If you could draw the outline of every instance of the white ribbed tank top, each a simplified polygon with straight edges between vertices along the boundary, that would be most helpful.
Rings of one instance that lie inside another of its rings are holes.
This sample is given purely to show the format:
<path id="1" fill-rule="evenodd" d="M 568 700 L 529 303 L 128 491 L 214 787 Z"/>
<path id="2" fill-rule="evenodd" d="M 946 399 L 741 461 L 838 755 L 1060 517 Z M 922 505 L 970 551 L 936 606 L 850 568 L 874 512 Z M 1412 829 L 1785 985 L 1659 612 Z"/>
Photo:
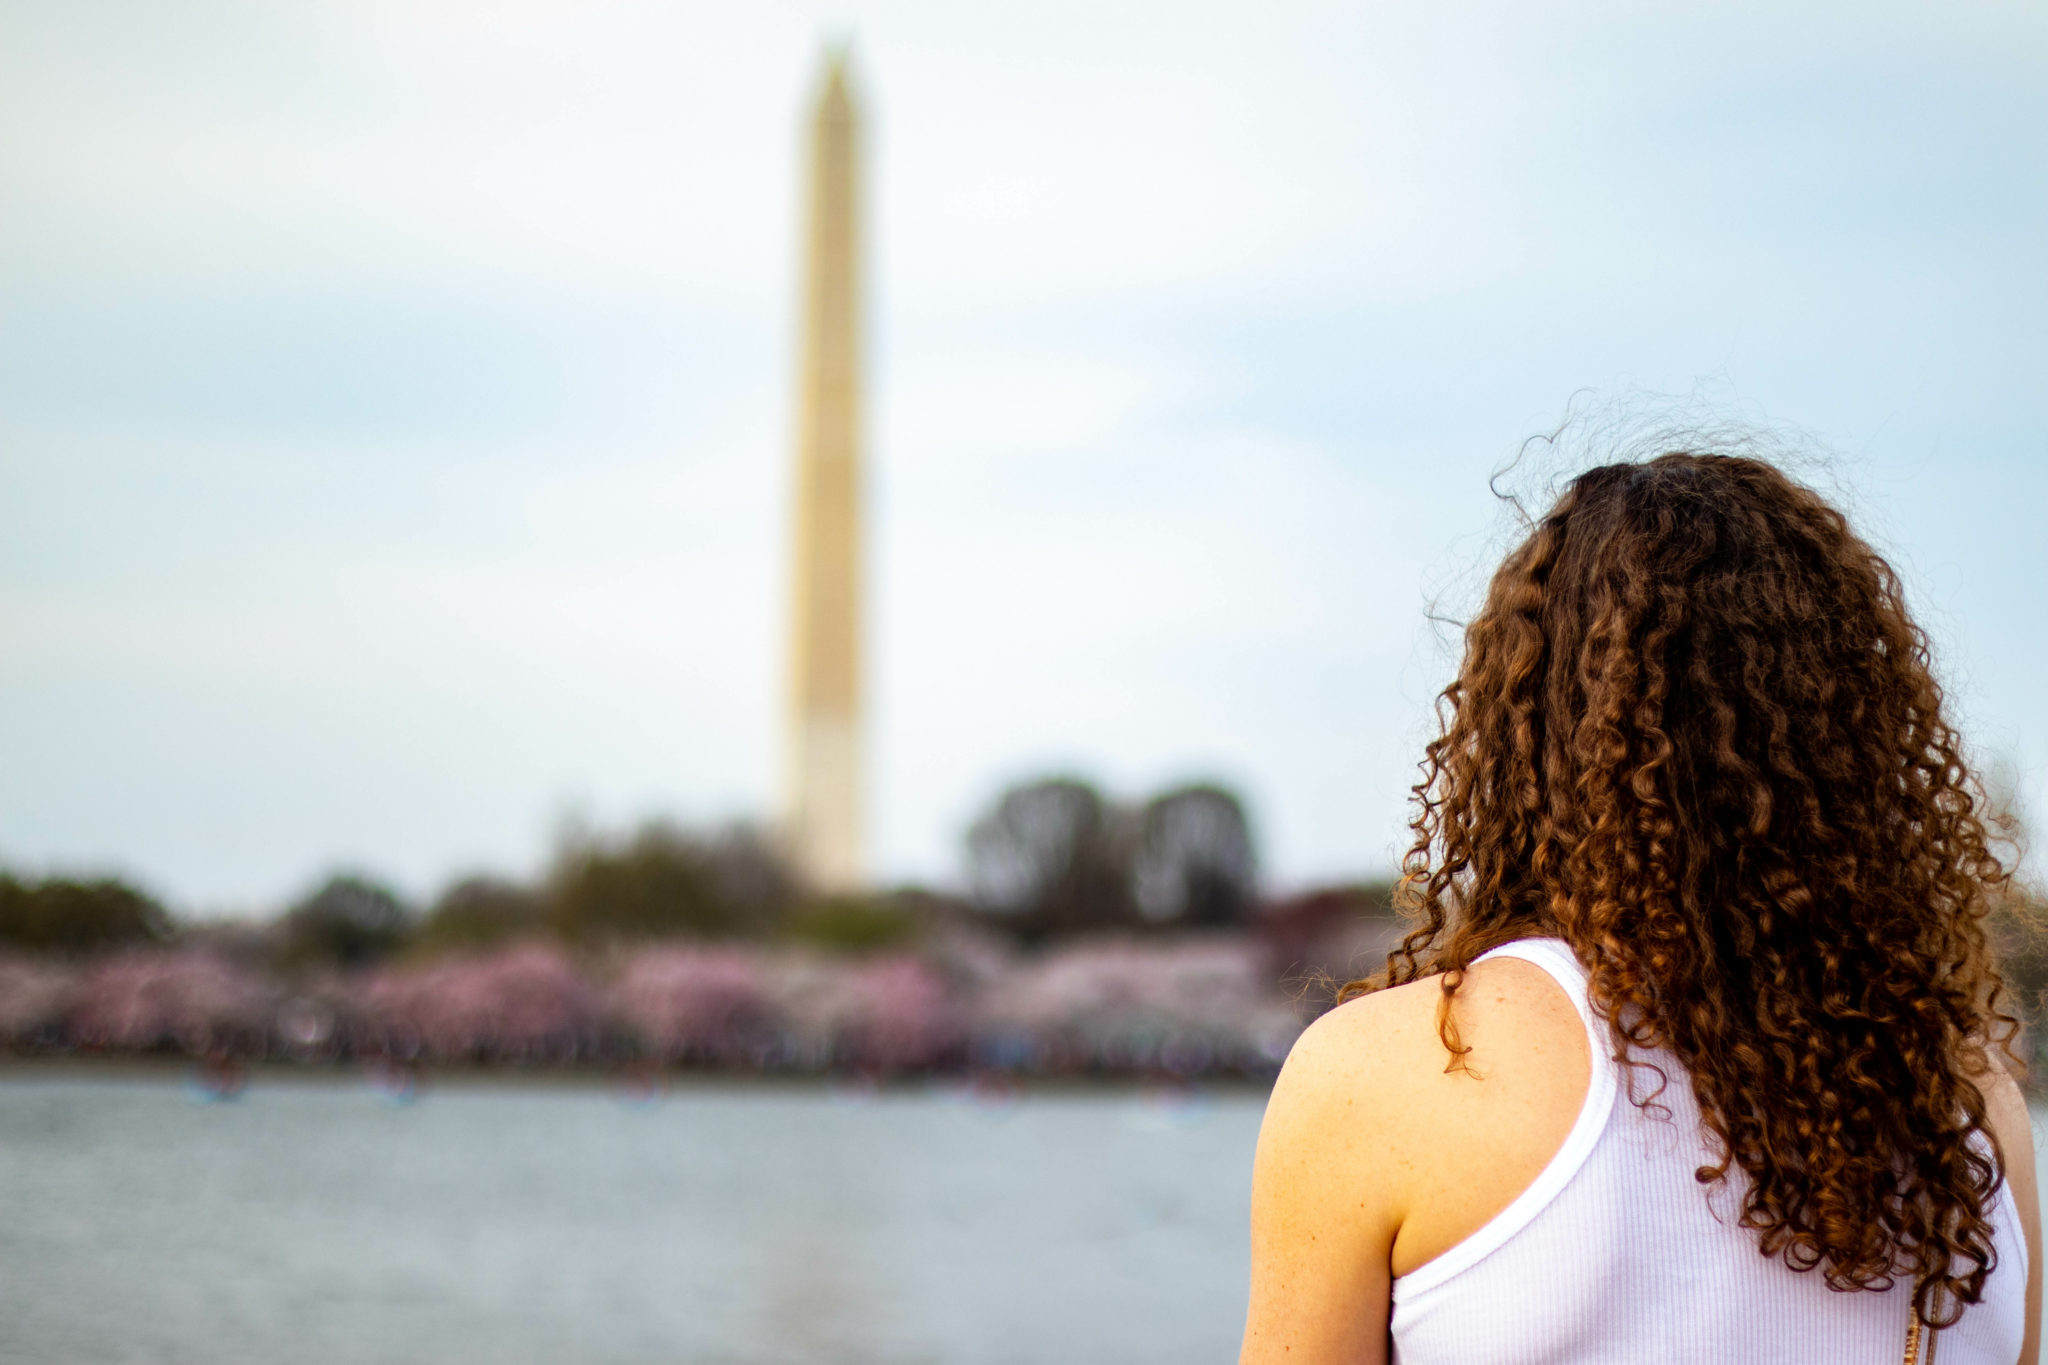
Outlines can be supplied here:
<path id="1" fill-rule="evenodd" d="M 1514 957 L 1542 967 L 1569 994 L 1587 1030 L 1592 1064 L 1587 1100 L 1562 1146 L 1530 1186 L 1480 1230 L 1393 1284 L 1391 1332 L 1395 1365 L 1762 1365 L 1893 1365 L 1901 1359 L 1910 1308 L 1910 1284 L 1884 1292 L 1832 1292 L 1818 1273 L 1798 1273 L 1759 1253 L 1756 1235 L 1734 1224 L 1736 1170 L 1718 1187 L 1701 1186 L 1693 1172 L 1711 1158 L 1683 1066 L 1668 1052 L 1642 1054 L 1672 1078 L 1658 1099 L 1670 1118 L 1631 1101 L 1606 1028 L 1588 1008 L 1586 973 L 1561 939 L 1530 939 L 1503 945 L 1480 958 Z M 1938 1365 L 2014 1365 L 2023 1340 L 2027 1255 L 2010 1186 L 2002 1186 L 1993 1213 L 1998 1261 L 1981 1301 L 1938 1337 Z"/>

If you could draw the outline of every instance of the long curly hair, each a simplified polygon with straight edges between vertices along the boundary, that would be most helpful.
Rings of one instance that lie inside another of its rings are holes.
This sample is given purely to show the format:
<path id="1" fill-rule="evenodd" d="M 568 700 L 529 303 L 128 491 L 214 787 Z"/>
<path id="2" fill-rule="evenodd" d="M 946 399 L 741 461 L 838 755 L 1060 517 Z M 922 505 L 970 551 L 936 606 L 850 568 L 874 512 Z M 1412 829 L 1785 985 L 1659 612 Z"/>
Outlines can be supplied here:
<path id="1" fill-rule="evenodd" d="M 1565 938 L 1590 973 L 1589 997 L 1610 1028 L 1617 1061 L 1662 1046 L 1682 1061 L 1718 1159 L 1696 1173 L 1704 1185 L 1741 1173 L 1740 1222 L 1795 1271 L 1818 1271 L 1834 1290 L 1883 1289 L 1910 1278 L 1920 1319 L 1945 1326 L 1978 1299 L 1996 1260 L 1989 1211 L 2003 1175 L 1987 1131 L 1983 1079 L 1991 1048 L 2011 1057 L 2016 1029 L 1983 922 L 2008 880 L 1932 670 L 1927 638 L 1907 615 L 1897 574 L 1832 505 L 1769 465 L 1746 457 L 1680 452 L 1584 472 L 1502 563 L 1467 634 L 1459 675 L 1438 699 L 1439 736 L 1427 746 L 1402 884 L 1407 912 L 1418 920 L 1377 977 L 1346 984 L 1340 999 L 1433 975 L 1442 981 L 1441 1034 L 1456 1066 L 1463 1052 L 1448 1005 L 1467 967 L 1491 946 L 1540 933 Z"/>

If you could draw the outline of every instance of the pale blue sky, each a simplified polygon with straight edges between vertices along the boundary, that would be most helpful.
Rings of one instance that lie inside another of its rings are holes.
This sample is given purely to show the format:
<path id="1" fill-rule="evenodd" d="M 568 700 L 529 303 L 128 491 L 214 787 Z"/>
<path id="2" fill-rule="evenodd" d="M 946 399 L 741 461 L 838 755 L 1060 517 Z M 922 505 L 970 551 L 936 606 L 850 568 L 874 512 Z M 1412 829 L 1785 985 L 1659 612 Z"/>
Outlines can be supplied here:
<path id="1" fill-rule="evenodd" d="M 419 895 L 475 867 L 531 871 L 559 821 L 764 814 L 774 801 L 800 112 L 824 36 L 849 31 L 873 118 L 874 857 L 884 875 L 950 880 L 963 826 L 1005 779 L 1066 767 L 1130 794 L 1188 776 L 1223 776 L 1249 794 L 1276 885 L 1390 864 L 1430 696 L 1450 666 L 1423 609 L 1467 599 L 1505 533 L 1486 476 L 1566 412 L 1656 411 L 1648 393 L 1787 429 L 1904 572 L 1980 755 L 2012 765 L 2036 809 L 2048 795 L 2048 547 L 2048 14 L 2037 5 L 1125 5 L 416 3 L 146 5 L 0 0 L 0 859 L 29 868 L 120 868 L 193 912 L 267 909 L 336 865 L 375 869 Z M 1533 490 L 1583 456 L 1585 440 L 1520 477 Z"/>

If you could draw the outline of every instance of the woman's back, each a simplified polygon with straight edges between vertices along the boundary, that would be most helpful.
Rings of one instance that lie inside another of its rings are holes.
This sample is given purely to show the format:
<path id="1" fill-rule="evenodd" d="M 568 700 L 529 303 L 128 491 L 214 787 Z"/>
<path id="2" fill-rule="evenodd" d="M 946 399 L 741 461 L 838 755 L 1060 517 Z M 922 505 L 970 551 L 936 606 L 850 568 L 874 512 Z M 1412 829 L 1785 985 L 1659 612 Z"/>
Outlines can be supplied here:
<path id="1" fill-rule="evenodd" d="M 1944 1359 L 2017 1360 L 2038 1334 L 2038 1218 L 2028 1113 L 1999 1056 L 2013 1056 L 2018 1023 L 1985 924 L 2014 891 L 1921 632 L 1891 566 L 1820 496 L 1751 458 L 1682 451 L 1590 469 L 1571 483 L 1494 573 L 1424 755 L 1400 893 L 1415 923 L 1376 977 L 1352 982 L 1296 1046 L 1270 1101 L 1255 1171 L 1248 1361 L 1311 1365 L 1383 1361 L 1391 1341 L 1408 1361 L 1891 1361 L 1902 1354 L 1908 1320 L 1945 1329 Z"/>
<path id="2" fill-rule="evenodd" d="M 1739 1171 L 1717 1186 L 1695 1178 L 1711 1151 L 1682 1065 L 1665 1051 L 1633 1054 L 1662 1068 L 1672 1082 L 1644 1106 L 1657 1074 L 1637 1066 L 1633 1081 L 1611 1058 L 1611 1032 L 1587 1007 L 1586 974 L 1559 939 L 1526 939 L 1481 955 L 1448 1001 L 1435 977 L 1356 998 L 1320 1018 L 1298 1042 L 1269 1102 L 1254 1175 L 1253 1233 L 1256 1256 L 1244 1358 L 1316 1365 L 1326 1361 L 1472 1365 L 1757 1362 L 1892 1362 L 1902 1357 L 1911 1289 L 1832 1291 L 1819 1271 L 1796 1272 L 1728 1214 L 1741 1192 Z M 1940 1334 L 1938 1365 L 2020 1361 L 2033 1273 L 2024 1232 L 2037 1208 L 2030 1121 L 2017 1085 L 2000 1069 L 1983 1078 L 1990 1122 L 2009 1180 L 1990 1206 L 1998 1264 L 1960 1322 Z M 1466 1053 L 1451 1066 L 1439 1032 L 1439 1008 L 1447 1008 Z"/>
<path id="3" fill-rule="evenodd" d="M 1392 1282 L 1392 1357 L 1403 1365 L 1446 1363 L 1620 1365 L 1642 1362 L 1892 1362 L 1901 1356 L 1911 1309 L 1910 1283 L 1885 1291 L 1835 1292 L 1815 1273 L 1799 1273 L 1760 1253 L 1755 1234 L 1737 1224 L 1735 1192 L 1726 1185 L 1702 1186 L 1693 1173 L 1713 1159 L 1682 1065 L 1667 1052 L 1642 1055 L 1671 1081 L 1648 1107 L 1632 1102 L 1626 1089 L 1658 1086 L 1658 1072 L 1636 1067 L 1632 1078 L 1608 1056 L 1607 1030 L 1587 1009 L 1584 971 L 1559 940 L 1536 938 L 1498 947 L 1481 961 L 1512 957 L 1540 966 L 1567 995 L 1584 1023 L 1593 1064 L 1582 1104 L 1565 1138 L 1526 1189 L 1468 1236 Z M 1940 1365 L 2006 1365 L 2018 1359 L 2024 1332 L 2028 1259 L 2009 1185 L 1993 1207 L 1998 1261 L 1981 1300 L 1940 1336 Z"/>

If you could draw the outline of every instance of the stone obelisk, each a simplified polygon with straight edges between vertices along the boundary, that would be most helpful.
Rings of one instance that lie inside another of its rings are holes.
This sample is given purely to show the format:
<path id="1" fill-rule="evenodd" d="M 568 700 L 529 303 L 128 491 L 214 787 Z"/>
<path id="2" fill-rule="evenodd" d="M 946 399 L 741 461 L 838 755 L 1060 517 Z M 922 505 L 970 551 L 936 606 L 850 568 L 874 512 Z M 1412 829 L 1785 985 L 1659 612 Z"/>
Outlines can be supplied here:
<path id="1" fill-rule="evenodd" d="M 830 51 L 810 130 L 808 208 L 795 463 L 795 491 L 784 832 L 798 871 L 815 890 L 828 893 L 855 892 L 864 886 L 862 810 L 862 401 L 860 249 L 860 125 L 848 85 L 846 53 Z"/>

